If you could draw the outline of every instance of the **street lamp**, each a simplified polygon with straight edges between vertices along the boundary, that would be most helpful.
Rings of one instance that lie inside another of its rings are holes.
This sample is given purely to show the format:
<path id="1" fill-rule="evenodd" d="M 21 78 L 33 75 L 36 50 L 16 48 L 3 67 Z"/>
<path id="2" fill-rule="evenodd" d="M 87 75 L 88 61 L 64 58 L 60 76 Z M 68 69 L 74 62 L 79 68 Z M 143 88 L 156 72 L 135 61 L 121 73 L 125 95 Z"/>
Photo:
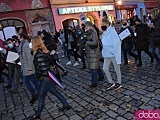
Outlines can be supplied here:
<path id="1" fill-rule="evenodd" d="M 120 18 L 122 22 L 122 13 L 121 9 L 122 1 L 120 0 L 118 0 L 118 4 L 120 8 Z"/>

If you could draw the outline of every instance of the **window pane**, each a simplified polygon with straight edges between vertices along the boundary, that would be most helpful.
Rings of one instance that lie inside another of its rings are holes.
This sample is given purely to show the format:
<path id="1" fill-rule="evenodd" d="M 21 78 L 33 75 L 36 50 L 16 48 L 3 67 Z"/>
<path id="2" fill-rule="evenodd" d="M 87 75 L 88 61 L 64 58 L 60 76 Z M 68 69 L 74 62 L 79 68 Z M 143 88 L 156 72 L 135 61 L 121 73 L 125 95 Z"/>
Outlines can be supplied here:
<path id="1" fill-rule="evenodd" d="M 14 20 L 8 20 L 9 26 L 13 26 Z"/>
<path id="2" fill-rule="evenodd" d="M 7 27 L 3 29 L 5 34 L 5 38 L 7 39 L 12 37 L 13 35 L 17 35 L 17 33 L 15 27 Z"/>
<path id="3" fill-rule="evenodd" d="M 4 36 L 2 31 L 0 31 L 0 39 L 3 40 L 4 40 Z"/>
<path id="4" fill-rule="evenodd" d="M 1 23 L 3 26 L 4 27 L 8 26 L 8 24 L 6 20 L 4 21 L 1 22 Z"/>
<path id="5" fill-rule="evenodd" d="M 14 25 L 16 27 L 20 27 L 21 26 L 22 28 L 23 24 L 21 21 L 15 20 Z"/>

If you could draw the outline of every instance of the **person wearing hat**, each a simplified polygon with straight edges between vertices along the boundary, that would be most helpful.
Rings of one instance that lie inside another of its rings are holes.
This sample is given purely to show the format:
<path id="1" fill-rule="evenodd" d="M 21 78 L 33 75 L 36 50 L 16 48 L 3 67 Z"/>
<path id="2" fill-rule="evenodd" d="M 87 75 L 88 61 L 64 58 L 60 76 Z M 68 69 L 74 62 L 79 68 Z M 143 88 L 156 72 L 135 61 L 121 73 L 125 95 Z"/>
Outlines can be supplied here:
<path id="1" fill-rule="evenodd" d="M 86 56 L 87 60 L 86 58 L 87 68 L 91 71 L 92 75 L 91 80 L 92 85 L 91 83 L 90 88 L 96 88 L 98 83 L 98 80 L 103 79 L 104 79 L 104 75 L 100 67 L 99 62 L 100 55 L 100 51 L 98 43 L 98 38 L 97 33 L 93 27 L 93 26 L 92 22 L 88 21 L 85 23 L 85 27 L 86 43 Z"/>
<path id="2" fill-rule="evenodd" d="M 151 59 L 151 64 L 153 61 L 154 60 L 152 55 L 149 51 L 149 41 L 148 37 L 149 39 L 149 34 L 150 30 L 147 24 L 143 24 L 141 20 L 140 19 L 136 19 L 138 20 L 135 20 L 135 25 L 136 23 L 135 30 L 135 49 L 137 50 L 138 62 L 137 67 L 138 67 L 142 66 L 141 53 L 141 51 L 143 51 L 147 54 L 148 54 Z"/>

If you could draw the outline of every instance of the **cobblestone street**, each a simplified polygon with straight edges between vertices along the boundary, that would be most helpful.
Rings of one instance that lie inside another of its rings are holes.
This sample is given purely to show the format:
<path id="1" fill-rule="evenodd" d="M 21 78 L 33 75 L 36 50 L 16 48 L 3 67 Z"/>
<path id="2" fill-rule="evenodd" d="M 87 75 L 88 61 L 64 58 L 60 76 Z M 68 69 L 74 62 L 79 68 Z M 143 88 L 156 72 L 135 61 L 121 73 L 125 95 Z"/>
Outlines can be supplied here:
<path id="1" fill-rule="evenodd" d="M 72 107 L 72 109 L 64 112 L 59 112 L 57 108 L 62 107 L 62 104 L 58 101 L 56 97 L 55 97 L 49 93 L 46 99 L 45 104 L 46 104 L 41 117 L 44 120 L 133 120 L 134 112 L 139 109 L 157 109 L 160 105 L 160 74 L 155 68 L 155 62 L 151 64 L 149 59 L 146 58 L 149 56 L 143 55 L 142 59 L 143 63 L 142 67 L 137 68 L 133 60 L 129 59 L 130 61 L 128 66 L 121 65 L 122 79 L 122 83 L 123 87 L 116 91 L 114 90 L 106 91 L 107 81 L 106 77 L 104 81 L 99 81 L 97 90 L 89 88 L 90 82 L 90 78 L 91 74 L 86 70 L 82 71 L 80 69 L 81 66 L 72 67 L 74 66 L 65 66 L 68 72 L 68 74 L 62 78 L 63 84 L 66 88 L 66 90 L 59 89 Z M 32 106 L 29 102 L 31 97 L 29 93 L 25 88 L 24 85 L 21 85 L 18 94 L 12 94 L 3 86 L 6 84 L 0 83 L 0 120 L 26 120 L 28 116 L 33 115 L 37 107 L 37 102 Z M 115 81 L 116 77 L 112 65 L 111 73 Z M 67 61 L 67 58 L 64 58 L 60 61 L 64 66 Z"/>

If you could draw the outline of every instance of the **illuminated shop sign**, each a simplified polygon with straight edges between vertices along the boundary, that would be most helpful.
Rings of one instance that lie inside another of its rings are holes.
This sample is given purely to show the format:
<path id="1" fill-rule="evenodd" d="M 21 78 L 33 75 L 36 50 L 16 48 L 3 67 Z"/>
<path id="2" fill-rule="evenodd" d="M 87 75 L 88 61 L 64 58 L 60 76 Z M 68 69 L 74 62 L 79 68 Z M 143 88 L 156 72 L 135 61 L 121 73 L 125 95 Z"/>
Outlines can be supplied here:
<path id="1" fill-rule="evenodd" d="M 100 6 L 88 6 L 74 7 L 62 8 L 58 8 L 58 12 L 60 15 L 65 14 L 81 13 L 86 12 L 101 11 L 110 10 L 114 10 L 114 6 L 112 5 L 102 5 Z"/>

